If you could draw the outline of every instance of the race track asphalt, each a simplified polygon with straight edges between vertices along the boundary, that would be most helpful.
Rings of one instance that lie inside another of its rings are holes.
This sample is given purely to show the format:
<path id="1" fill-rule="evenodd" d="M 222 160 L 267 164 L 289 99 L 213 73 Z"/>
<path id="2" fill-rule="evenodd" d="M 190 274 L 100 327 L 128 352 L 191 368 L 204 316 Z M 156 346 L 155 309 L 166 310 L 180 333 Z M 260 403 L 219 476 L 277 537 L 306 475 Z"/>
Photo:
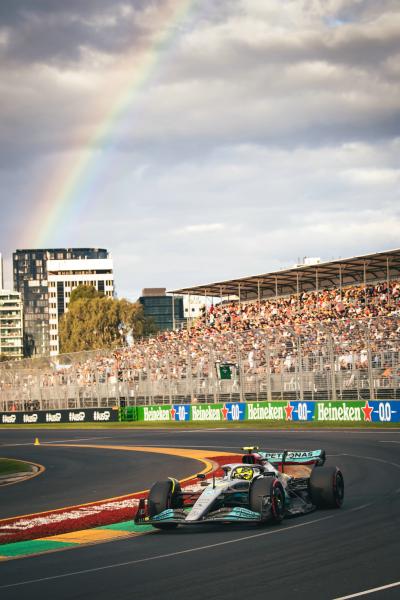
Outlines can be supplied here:
<path id="1" fill-rule="evenodd" d="M 400 587 L 385 587 L 400 580 L 400 434 L 399 430 L 339 431 L 253 431 L 211 430 L 73 431 L 47 431 L 40 434 L 45 441 L 78 438 L 96 438 L 103 444 L 121 444 L 200 448 L 235 451 L 243 445 L 256 444 L 274 450 L 286 448 L 299 449 L 326 448 L 329 464 L 337 464 L 343 471 L 346 487 L 345 504 L 341 510 L 317 511 L 306 516 L 284 521 L 280 526 L 251 526 L 187 529 L 170 532 L 157 532 L 135 538 L 0 563 L 0 598 L 6 600 L 28 598 L 32 600 L 55 597 L 59 600 L 85 599 L 108 600 L 155 599 L 194 600 L 202 598 L 266 600 L 270 598 L 283 599 L 331 600 L 379 587 L 385 589 L 360 597 L 381 600 L 400 598 Z M 193 465 L 181 459 L 158 455 L 154 460 L 164 475 L 177 475 L 175 468 L 181 468 L 184 476 L 190 474 Z M 109 496 L 121 493 L 123 474 L 110 464 L 116 460 L 116 452 L 106 462 Z M 156 478 L 147 471 L 149 454 L 131 454 L 135 457 L 131 464 L 144 487 Z M 31 432 L 18 430 L 1 431 L 1 444 L 26 443 L 32 436 Z M 91 487 L 98 489 L 101 470 L 92 470 Z M 9 445 L 0 447 L 0 455 L 15 456 Z M 29 446 L 26 454 L 35 462 L 34 453 L 41 448 Z M 86 460 L 84 449 L 79 449 L 78 460 Z M 29 482 L 13 487 L 23 489 Z M 63 456 L 57 453 L 62 467 Z M 40 475 L 35 481 L 46 481 Z M 124 460 L 118 452 L 118 460 Z"/>
<path id="2" fill-rule="evenodd" d="M 72 505 L 86 503 L 105 498 L 133 493 L 147 488 L 156 480 L 165 478 L 173 472 L 179 479 L 192 474 L 199 470 L 199 462 L 172 456 L 167 461 L 161 460 L 159 455 L 143 453 L 118 451 L 103 449 L 62 447 L 45 445 L 62 441 L 59 432 L 40 432 L 41 445 L 34 447 L 32 435 L 20 436 L 16 430 L 11 440 L 0 431 L 0 456 L 28 461 L 45 466 L 45 471 L 36 477 L 17 485 L 6 486 L 0 489 L 0 519 L 19 515 L 45 511 Z M 97 444 L 106 446 L 114 444 L 112 435 L 106 438 L 104 432 L 90 433 L 86 432 L 63 435 L 66 440 L 78 439 L 77 444 Z M 125 434 L 123 444 L 133 446 L 132 436 Z"/>

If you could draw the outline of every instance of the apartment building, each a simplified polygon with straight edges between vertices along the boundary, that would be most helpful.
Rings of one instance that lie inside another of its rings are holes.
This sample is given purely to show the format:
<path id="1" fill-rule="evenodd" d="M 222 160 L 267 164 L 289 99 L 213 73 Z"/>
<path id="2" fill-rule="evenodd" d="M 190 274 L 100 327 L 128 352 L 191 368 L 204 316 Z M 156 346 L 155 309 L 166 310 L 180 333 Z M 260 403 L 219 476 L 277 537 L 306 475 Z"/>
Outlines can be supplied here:
<path id="1" fill-rule="evenodd" d="M 48 356 L 50 352 L 50 341 L 55 342 L 51 337 L 55 335 L 55 329 L 51 333 L 50 324 L 50 315 L 48 279 L 48 261 L 75 261 L 106 260 L 110 258 L 107 249 L 91 248 L 54 248 L 52 249 L 17 249 L 13 254 L 13 281 L 14 289 L 20 293 L 23 305 L 24 319 L 24 356 Z M 53 343 L 51 347 L 53 352 L 58 345 Z M 87 264 L 82 270 L 88 269 Z M 60 299 L 60 308 L 62 303 Z"/>
<path id="2" fill-rule="evenodd" d="M 103 259 L 52 260 L 47 260 L 48 303 L 49 313 L 50 351 L 50 355 L 57 355 L 59 352 L 59 332 L 58 327 L 60 317 L 68 310 L 68 306 L 71 294 L 74 289 L 81 285 L 92 286 L 105 295 L 112 297 L 114 293 L 113 260 L 109 258 Z"/>
<path id="3" fill-rule="evenodd" d="M 23 357 L 23 306 L 21 296 L 18 292 L 0 289 L 0 354 L 11 360 L 15 359 L 19 359 Z"/>

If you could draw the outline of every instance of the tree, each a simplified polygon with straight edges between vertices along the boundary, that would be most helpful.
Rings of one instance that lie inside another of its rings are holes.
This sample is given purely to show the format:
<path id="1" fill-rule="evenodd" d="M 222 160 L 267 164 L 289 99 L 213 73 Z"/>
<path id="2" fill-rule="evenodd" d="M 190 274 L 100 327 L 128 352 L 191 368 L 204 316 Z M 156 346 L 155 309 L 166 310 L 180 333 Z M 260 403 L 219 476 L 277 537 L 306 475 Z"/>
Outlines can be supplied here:
<path id="1" fill-rule="evenodd" d="M 157 332 L 153 321 L 143 315 L 143 308 L 140 303 L 133 303 L 123 299 L 119 300 L 105 296 L 99 293 L 93 287 L 94 293 L 90 290 L 91 286 L 79 286 L 71 295 L 68 312 L 64 314 L 59 323 L 60 352 L 64 353 L 98 349 L 111 349 L 126 345 L 128 336 L 137 337 L 145 336 Z"/>
<path id="2" fill-rule="evenodd" d="M 103 293 L 97 291 L 95 287 L 91 285 L 80 285 L 74 289 L 71 293 L 69 304 L 70 304 L 80 299 L 91 299 L 97 297 L 104 297 Z"/>

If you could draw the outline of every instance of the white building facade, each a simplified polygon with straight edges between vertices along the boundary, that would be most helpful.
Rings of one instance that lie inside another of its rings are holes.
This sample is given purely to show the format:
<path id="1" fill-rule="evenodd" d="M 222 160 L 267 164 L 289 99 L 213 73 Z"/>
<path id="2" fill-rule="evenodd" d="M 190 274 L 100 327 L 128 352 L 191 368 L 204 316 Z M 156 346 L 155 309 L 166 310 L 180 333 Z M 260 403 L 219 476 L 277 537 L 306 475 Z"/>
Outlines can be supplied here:
<path id="1" fill-rule="evenodd" d="M 17 292 L 0 289 L 0 353 L 11 360 L 23 358 L 23 305 L 21 295 Z"/>
<path id="2" fill-rule="evenodd" d="M 113 297 L 114 293 L 113 261 L 110 257 L 106 259 L 91 259 L 47 260 L 47 269 L 50 339 L 50 355 L 53 356 L 59 354 L 59 318 L 68 310 L 68 306 L 71 294 L 74 289 L 81 285 L 92 286 L 98 291 L 102 293 L 106 296 Z"/>
<path id="3" fill-rule="evenodd" d="M 189 326 L 191 326 L 193 321 L 198 318 L 203 314 L 205 303 L 205 298 L 202 296 L 189 295 L 183 295 L 184 316 L 189 322 Z"/>

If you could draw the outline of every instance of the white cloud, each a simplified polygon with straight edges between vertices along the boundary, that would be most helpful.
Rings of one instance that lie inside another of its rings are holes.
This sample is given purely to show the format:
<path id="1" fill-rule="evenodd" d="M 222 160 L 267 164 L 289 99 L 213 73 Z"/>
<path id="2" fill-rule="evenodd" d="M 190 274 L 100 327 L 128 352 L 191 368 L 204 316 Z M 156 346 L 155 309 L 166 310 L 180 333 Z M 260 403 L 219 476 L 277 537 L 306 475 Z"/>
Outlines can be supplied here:
<path id="1" fill-rule="evenodd" d="M 371 185 L 400 184 L 400 169 L 381 169 L 371 168 L 369 169 L 352 169 L 346 170 L 341 173 L 342 176 L 352 182 L 367 185 L 367 186 Z"/>
<path id="2" fill-rule="evenodd" d="M 174 230 L 174 233 L 181 234 L 192 234 L 201 233 L 201 234 L 205 233 L 220 232 L 226 228 L 222 223 L 205 223 L 207 224 L 188 225 L 178 229 Z"/>

